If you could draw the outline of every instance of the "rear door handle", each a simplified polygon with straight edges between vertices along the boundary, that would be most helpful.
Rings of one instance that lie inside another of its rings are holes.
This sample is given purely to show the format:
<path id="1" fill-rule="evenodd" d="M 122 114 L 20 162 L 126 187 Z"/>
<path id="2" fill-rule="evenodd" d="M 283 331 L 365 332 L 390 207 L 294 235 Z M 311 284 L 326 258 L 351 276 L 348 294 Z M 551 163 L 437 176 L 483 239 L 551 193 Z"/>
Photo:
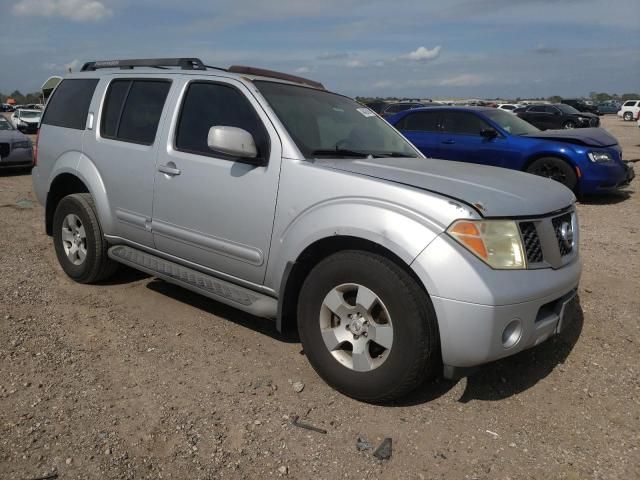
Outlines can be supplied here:
<path id="1" fill-rule="evenodd" d="M 172 162 L 170 162 L 166 165 L 161 165 L 158 167 L 158 171 L 166 174 L 170 176 L 176 176 L 181 174 L 181 170 L 177 168 L 175 164 Z"/>
<path id="2" fill-rule="evenodd" d="M 455 140 L 449 139 L 450 140 L 445 140 L 441 142 L 444 144 L 454 144 L 456 143 Z"/>

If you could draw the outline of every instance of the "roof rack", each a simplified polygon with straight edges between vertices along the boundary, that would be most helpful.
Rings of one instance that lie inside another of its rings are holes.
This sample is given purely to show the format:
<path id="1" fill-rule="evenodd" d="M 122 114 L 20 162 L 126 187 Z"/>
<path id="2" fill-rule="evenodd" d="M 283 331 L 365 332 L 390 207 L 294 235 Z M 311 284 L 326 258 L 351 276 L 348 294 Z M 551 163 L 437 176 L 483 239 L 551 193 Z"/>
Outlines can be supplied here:
<path id="1" fill-rule="evenodd" d="M 261 76 L 289 81 L 304 84 L 311 87 L 324 90 L 325 89 L 322 83 L 301 77 L 275 71 L 253 67 L 234 65 L 227 69 L 228 72 L 250 75 Z"/>
<path id="2" fill-rule="evenodd" d="M 159 59 L 140 59 L 118 60 L 112 60 L 88 62 L 83 65 L 81 71 L 94 71 L 98 69 L 109 68 L 132 69 L 136 67 L 150 67 L 154 68 L 173 67 L 179 67 L 183 70 L 206 70 L 205 66 L 201 60 L 197 58 L 161 58 Z"/>

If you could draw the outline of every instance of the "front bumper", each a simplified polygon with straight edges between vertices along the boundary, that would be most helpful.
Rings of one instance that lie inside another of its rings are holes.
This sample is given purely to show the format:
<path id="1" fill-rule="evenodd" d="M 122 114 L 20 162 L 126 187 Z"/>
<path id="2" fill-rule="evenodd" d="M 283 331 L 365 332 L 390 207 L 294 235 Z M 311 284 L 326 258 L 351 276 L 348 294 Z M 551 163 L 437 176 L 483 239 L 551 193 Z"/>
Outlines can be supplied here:
<path id="1" fill-rule="evenodd" d="M 625 162 L 612 162 L 605 164 L 591 165 L 583 171 L 583 177 L 580 182 L 580 190 L 582 194 L 601 193 L 612 191 L 625 187 L 632 181 L 635 176 L 635 172 L 633 166 Z"/>
<path id="2" fill-rule="evenodd" d="M 543 342 L 562 328 L 564 314 L 567 304 L 575 297 L 581 273 L 581 263 L 578 255 L 569 263 L 558 269 L 549 268 L 528 270 L 493 270 L 445 235 L 440 235 L 424 250 L 412 264 L 412 268 L 423 282 L 429 293 L 437 316 L 440 333 L 442 357 L 446 372 L 455 369 L 473 367 L 512 355 Z M 517 322 L 520 330 L 517 340 L 505 342 L 503 335 L 511 322 Z"/>
<path id="3" fill-rule="evenodd" d="M 18 148 L 16 149 L 10 149 L 8 156 L 0 156 L 0 168 L 6 168 L 24 166 L 29 166 L 33 165 L 33 148 Z"/>

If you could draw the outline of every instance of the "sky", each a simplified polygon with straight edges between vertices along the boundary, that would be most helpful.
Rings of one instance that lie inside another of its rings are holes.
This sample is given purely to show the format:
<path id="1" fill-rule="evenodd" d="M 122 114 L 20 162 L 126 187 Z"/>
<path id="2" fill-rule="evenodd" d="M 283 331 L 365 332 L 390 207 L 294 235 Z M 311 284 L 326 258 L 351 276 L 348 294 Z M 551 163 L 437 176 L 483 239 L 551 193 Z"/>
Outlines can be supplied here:
<path id="1" fill-rule="evenodd" d="M 328 89 L 351 96 L 392 96 L 412 98 L 525 98 L 556 95 L 567 97 L 586 96 L 592 91 L 618 93 L 640 92 L 640 0 L 311 0 L 0 0 L 0 92 L 7 94 L 18 88 L 24 93 L 37 90 L 50 75 L 63 74 L 69 67 L 75 71 L 86 61 L 111 59 L 169 57 L 199 57 L 207 64 L 226 67 L 232 64 L 249 65 L 297 74 L 323 82 Z"/>

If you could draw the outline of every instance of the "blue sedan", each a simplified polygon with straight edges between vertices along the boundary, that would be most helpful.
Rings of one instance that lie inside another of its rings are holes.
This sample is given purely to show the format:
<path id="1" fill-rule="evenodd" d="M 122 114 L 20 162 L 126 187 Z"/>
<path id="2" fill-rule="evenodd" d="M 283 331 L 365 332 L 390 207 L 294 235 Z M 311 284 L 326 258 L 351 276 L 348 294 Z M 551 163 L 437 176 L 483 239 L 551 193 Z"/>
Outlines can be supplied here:
<path id="1" fill-rule="evenodd" d="M 495 166 L 519 170 L 551 178 L 560 182 L 578 194 L 591 194 L 617 189 L 629 183 L 634 176 L 634 170 L 622 161 L 622 151 L 615 138 L 599 127 L 571 130 L 540 130 L 515 115 L 494 108 L 478 107 L 431 107 L 405 111 L 386 119 L 394 126 L 420 150 L 428 157 Z"/>

